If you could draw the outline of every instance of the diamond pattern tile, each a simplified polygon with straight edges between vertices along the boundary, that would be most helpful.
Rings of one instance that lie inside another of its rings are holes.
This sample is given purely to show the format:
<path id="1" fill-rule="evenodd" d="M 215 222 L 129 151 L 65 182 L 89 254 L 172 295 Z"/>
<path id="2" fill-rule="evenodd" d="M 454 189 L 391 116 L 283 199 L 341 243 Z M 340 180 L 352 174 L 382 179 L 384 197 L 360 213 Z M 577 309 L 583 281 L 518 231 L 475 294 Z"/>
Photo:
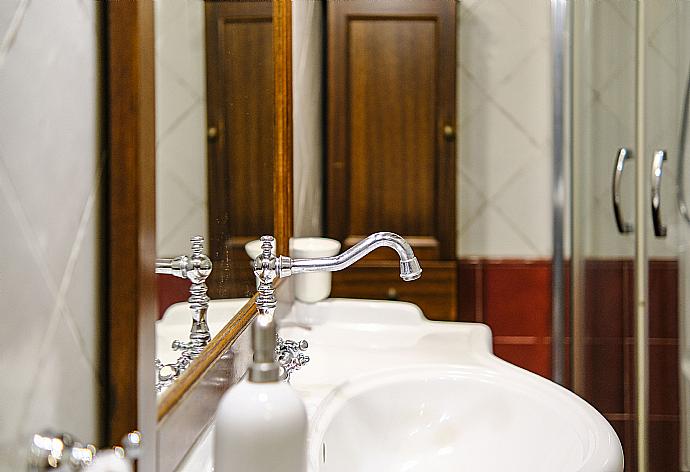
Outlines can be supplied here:
<path id="1" fill-rule="evenodd" d="M 93 6 L 80 0 L 64 0 L 60 2 L 15 2 L 7 0 L 0 3 L 0 174 L 0 216 L 5 244 L 10 248 L 0 269 L 0 294 L 5 310 L 0 331 L 3 354 L 0 358 L 3 373 L 13 380 L 6 385 L 0 414 L 0 464 L 14 470 L 26 460 L 20 447 L 25 445 L 26 433 L 45 427 L 69 429 L 87 439 L 98 438 L 97 344 L 100 305 L 95 302 L 101 277 L 94 254 L 100 253 L 97 212 L 100 208 L 97 187 L 101 161 L 99 156 L 98 61 L 99 40 Z M 7 41 L 7 17 L 17 18 L 11 41 Z M 25 8 L 18 17 L 10 12 L 15 5 Z"/>
<path id="2" fill-rule="evenodd" d="M 549 91 L 551 83 L 551 58 L 548 48 L 541 44 L 539 48 L 534 49 L 503 83 L 497 86 L 493 97 L 527 136 L 531 142 L 546 150 L 547 143 L 551 140 L 551 97 Z"/>
<path id="3" fill-rule="evenodd" d="M 518 207 L 520 202 L 536 203 L 543 220 L 550 218 L 550 125 L 550 12 L 546 3 L 538 7 L 527 0 L 504 1 L 460 2 L 459 53 L 459 180 L 458 255 L 463 256 L 484 256 L 545 257 L 550 255 L 550 224 L 535 224 L 535 214 L 524 215 L 529 208 Z M 531 179 L 529 189 L 519 188 L 519 184 Z M 535 182 L 536 176 L 544 177 L 543 182 Z"/>
<path id="4" fill-rule="evenodd" d="M 3 0 L 0 4 L 0 45 L 2 45 L 6 40 L 9 28 L 17 13 L 18 9 L 23 0 Z"/>
<path id="5" fill-rule="evenodd" d="M 521 172 L 514 177 L 496 197 L 490 202 L 514 229 L 533 249 L 538 254 L 551 254 L 551 212 L 552 206 L 550 198 L 551 186 L 551 166 L 545 165 L 543 157 L 536 155 L 533 161 L 525 166 Z"/>
<path id="6" fill-rule="evenodd" d="M 459 61 L 466 69 L 476 77 L 480 77 L 485 89 L 490 92 L 498 84 L 506 78 L 524 58 L 541 40 L 539 33 L 517 19 L 513 15 L 504 5 L 501 1 L 482 1 L 470 10 L 464 10 L 464 1 L 460 5 L 460 50 Z"/>
<path id="7" fill-rule="evenodd" d="M 461 254 L 484 255 L 499 258 L 504 257 L 508 258 L 513 257 L 540 257 L 535 247 L 520 234 L 510 224 L 505 217 L 492 206 L 488 206 L 486 210 L 480 213 L 477 218 L 460 233 L 458 242 Z"/>
<path id="8" fill-rule="evenodd" d="M 529 155 L 533 155 L 538 150 L 530 141 L 528 136 L 506 117 L 502 111 L 488 101 L 486 106 L 479 110 L 462 130 L 460 165 L 465 175 L 470 178 L 477 188 L 481 189 L 484 195 L 489 197 L 497 193 L 522 166 Z"/>
<path id="9" fill-rule="evenodd" d="M 198 234 L 206 236 L 207 228 L 206 104 L 204 49 L 204 5 L 202 1 L 172 0 L 168 2 L 156 2 L 155 12 L 156 42 L 156 95 L 157 145 L 156 149 L 157 169 L 157 252 L 160 257 L 172 257 L 189 252 L 189 237 Z"/>

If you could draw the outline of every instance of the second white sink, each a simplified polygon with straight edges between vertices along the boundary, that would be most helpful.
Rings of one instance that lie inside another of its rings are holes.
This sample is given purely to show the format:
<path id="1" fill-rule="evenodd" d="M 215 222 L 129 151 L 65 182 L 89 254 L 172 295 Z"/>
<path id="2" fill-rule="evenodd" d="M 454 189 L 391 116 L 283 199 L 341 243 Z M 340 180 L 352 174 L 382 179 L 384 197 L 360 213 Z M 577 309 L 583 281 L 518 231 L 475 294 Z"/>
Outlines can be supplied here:
<path id="1" fill-rule="evenodd" d="M 622 454 L 619 441 L 609 424 L 592 408 L 574 395 L 553 384 L 524 376 L 498 372 L 479 367 L 434 365 L 380 372 L 348 381 L 336 389 L 324 402 L 313 419 L 314 433 L 311 451 L 312 468 L 325 472 L 424 471 L 560 471 L 623 471 Z"/>
<path id="2" fill-rule="evenodd" d="M 619 439 L 610 425 L 596 410 L 576 395 L 550 381 L 497 358 L 491 351 L 491 333 L 487 326 L 481 324 L 432 322 L 424 318 L 418 307 L 406 303 L 345 300 L 334 299 L 310 305 L 296 304 L 280 334 L 287 338 L 309 340 L 311 362 L 293 374 L 292 383 L 306 403 L 311 425 L 309 452 L 310 471 L 337 472 L 487 471 L 536 472 L 622 472 L 623 456 Z"/>

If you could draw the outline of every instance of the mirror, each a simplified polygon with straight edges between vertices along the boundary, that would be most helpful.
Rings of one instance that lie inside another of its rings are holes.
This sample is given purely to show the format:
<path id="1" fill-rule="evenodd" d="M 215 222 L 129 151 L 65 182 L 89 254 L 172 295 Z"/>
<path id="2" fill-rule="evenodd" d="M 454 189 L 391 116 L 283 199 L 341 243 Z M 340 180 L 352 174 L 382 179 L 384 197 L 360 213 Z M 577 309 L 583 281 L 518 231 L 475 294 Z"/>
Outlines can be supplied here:
<path id="1" fill-rule="evenodd" d="M 274 233 L 273 188 L 274 173 L 273 142 L 274 78 L 272 48 L 272 2 L 206 2 L 199 0 L 167 0 L 154 3 L 156 127 L 156 214 L 157 258 L 168 259 L 191 254 L 190 238 L 199 234 L 204 240 L 203 254 L 211 260 L 213 269 L 206 281 L 209 298 L 229 300 L 219 309 L 212 309 L 206 314 L 210 336 L 215 336 L 248 300 L 256 288 L 245 245 L 261 235 Z M 185 368 L 176 362 L 185 351 L 184 344 L 172 349 L 174 341 L 188 342 L 193 313 L 186 300 L 190 298 L 190 280 L 167 274 L 158 274 L 157 281 L 159 308 L 156 334 L 157 356 L 164 368 L 159 390 L 165 389 L 178 368 Z"/>
<path id="2" fill-rule="evenodd" d="M 229 309 L 222 315 L 231 319 L 176 381 L 156 400 L 154 389 L 154 364 L 156 341 L 156 196 L 156 136 L 154 4 L 171 3 L 143 0 L 136 2 L 108 2 L 104 9 L 107 92 L 105 108 L 108 156 L 107 269 L 106 369 L 110 385 L 104 392 L 105 443 L 115 444 L 130 430 L 139 429 L 148 443 L 139 465 L 146 470 L 174 470 L 211 418 L 221 395 L 238 377 L 226 374 L 229 365 L 238 376 L 245 371 L 250 358 L 247 327 L 257 312 L 251 302 L 234 314 Z M 252 174 L 266 178 L 266 188 L 259 193 L 250 190 L 251 178 L 238 183 L 244 187 L 230 189 L 232 196 L 239 195 L 259 215 L 255 202 L 272 202 L 273 214 L 272 232 L 276 235 L 277 252 L 286 253 L 292 230 L 292 135 L 290 30 L 291 1 L 275 0 L 271 2 L 242 2 L 265 8 L 270 5 L 273 13 L 271 21 L 255 12 L 215 24 L 222 25 L 224 33 L 235 33 L 235 42 L 252 20 L 266 31 L 265 22 L 269 21 L 271 34 L 273 105 L 272 117 L 261 125 L 261 137 L 268 137 L 273 143 L 267 152 L 250 163 L 253 169 L 266 171 Z M 226 221 L 228 230 L 219 239 L 222 246 L 214 255 L 213 220 L 208 223 L 208 254 L 221 260 L 219 272 L 232 281 L 238 279 L 226 274 L 241 266 L 231 251 L 241 245 L 240 236 L 249 239 L 265 232 L 263 228 L 247 234 L 237 233 L 236 225 Z M 202 7 L 205 16 L 212 3 L 175 1 L 178 15 L 170 15 L 182 24 L 193 17 L 190 8 Z M 209 295 L 233 296 L 230 288 L 241 287 L 222 280 L 216 285 L 211 277 Z M 259 135 L 246 133 L 231 141 L 232 145 L 264 149 L 253 140 Z M 180 152 L 201 168 L 209 159 L 211 149 L 207 141 L 207 156 Z M 211 193 L 212 184 L 207 179 L 207 207 L 225 199 Z M 224 115 L 210 138 L 221 138 L 228 125 Z M 276 288 L 285 294 L 282 304 L 293 302 L 287 283 Z M 168 39 L 175 45 L 183 36 L 180 29 Z M 178 194 L 171 194 L 168 206 L 179 205 Z M 205 171 L 198 171 L 197 184 L 203 185 Z M 205 50 L 206 64 L 218 64 Z M 248 77 L 241 84 L 255 84 L 255 77 Z M 182 139 L 178 141 L 180 150 L 191 141 Z M 180 185 L 192 179 L 182 173 Z M 270 164 L 259 165 L 259 158 L 270 160 Z M 233 112 L 234 101 L 224 101 Z M 201 131 L 208 136 L 208 127 L 204 124 Z M 249 213 L 248 221 L 258 221 Z M 254 287 L 252 280 L 243 287 Z M 229 152 L 220 155 L 227 161 Z M 182 253 L 190 255 L 187 246 Z M 204 23 L 206 37 L 209 29 Z"/>

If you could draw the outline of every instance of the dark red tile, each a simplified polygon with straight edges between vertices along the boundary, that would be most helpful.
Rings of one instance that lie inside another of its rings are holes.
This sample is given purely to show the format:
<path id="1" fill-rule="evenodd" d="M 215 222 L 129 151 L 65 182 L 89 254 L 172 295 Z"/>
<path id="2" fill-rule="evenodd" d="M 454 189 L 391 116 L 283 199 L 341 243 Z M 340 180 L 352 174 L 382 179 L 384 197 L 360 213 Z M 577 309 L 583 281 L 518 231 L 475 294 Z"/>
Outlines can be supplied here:
<path id="1" fill-rule="evenodd" d="M 649 347 L 649 409 L 651 415 L 679 415 L 679 374 L 678 345 L 674 342 L 670 344 L 655 344 L 656 340 L 652 340 Z M 627 367 L 626 379 L 628 391 L 628 409 L 630 413 L 634 413 L 636 368 L 633 339 L 628 339 L 626 344 L 626 357 Z"/>
<path id="2" fill-rule="evenodd" d="M 680 425 L 679 420 L 675 418 L 667 419 L 652 418 L 649 422 L 648 430 L 649 438 L 648 442 L 649 472 L 655 472 L 680 471 Z M 625 471 L 637 471 L 637 452 L 636 448 L 637 426 L 635 420 L 629 420 L 627 429 L 630 433 L 630 437 L 624 446 L 625 464 Z"/>
<path id="3" fill-rule="evenodd" d="M 518 261 L 516 262 L 500 262 L 488 264 L 484 270 L 484 287 L 485 297 L 483 309 L 484 313 L 484 320 L 492 329 L 495 336 L 525 336 L 548 337 L 551 333 L 551 282 L 550 263 L 545 261 L 532 262 L 528 261 Z"/>
<path id="4" fill-rule="evenodd" d="M 649 471 L 678 471 L 680 466 L 679 452 L 680 444 L 680 434 L 679 421 L 676 419 L 672 420 L 651 420 L 649 424 Z"/>
<path id="5" fill-rule="evenodd" d="M 550 378 L 551 372 L 551 352 L 549 343 L 529 344 L 506 344 L 494 343 L 494 351 L 497 356 L 507 361 L 525 369 L 547 378 Z"/>
<path id="6" fill-rule="evenodd" d="M 650 413 L 664 415 L 679 415 L 679 374 L 678 345 L 651 345 L 649 349 L 649 355 L 650 359 L 649 372 L 650 383 L 649 387 L 650 395 Z"/>
<path id="7" fill-rule="evenodd" d="M 649 262 L 649 336 L 655 338 L 678 338 L 678 263 L 674 260 L 654 260 Z"/>
<path id="8" fill-rule="evenodd" d="M 621 338 L 624 332 L 624 317 L 627 304 L 626 296 L 628 296 L 624 268 L 624 261 L 614 260 L 590 260 L 585 263 L 585 324 L 586 336 L 590 337 Z"/>
<path id="9" fill-rule="evenodd" d="M 174 276 L 157 274 L 156 276 L 159 319 L 161 318 L 167 308 L 173 304 L 185 301 L 190 297 L 189 290 L 191 284 L 189 280 L 179 278 Z"/>
<path id="10" fill-rule="evenodd" d="M 625 412 L 624 365 L 624 357 L 623 342 L 612 342 L 589 343 L 586 349 L 585 360 L 585 383 L 583 397 L 598 410 L 605 414 L 620 414 Z"/>

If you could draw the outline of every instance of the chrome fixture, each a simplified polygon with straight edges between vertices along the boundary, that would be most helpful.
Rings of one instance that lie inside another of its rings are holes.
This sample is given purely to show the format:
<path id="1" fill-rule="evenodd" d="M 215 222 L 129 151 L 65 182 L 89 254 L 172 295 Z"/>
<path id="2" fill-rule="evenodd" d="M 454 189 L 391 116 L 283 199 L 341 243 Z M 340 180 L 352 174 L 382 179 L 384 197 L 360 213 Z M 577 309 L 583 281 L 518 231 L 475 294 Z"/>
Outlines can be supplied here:
<path id="1" fill-rule="evenodd" d="M 633 158 L 633 152 L 626 148 L 620 148 L 614 166 L 614 170 L 612 182 L 612 197 L 614 214 L 616 223 L 619 233 L 623 234 L 632 233 L 634 230 L 632 223 L 626 222 L 622 214 L 621 205 L 622 200 L 621 193 L 621 182 L 626 160 Z"/>
<path id="2" fill-rule="evenodd" d="M 667 159 L 667 154 L 665 150 L 659 150 L 654 153 L 652 165 L 651 190 L 651 200 L 652 216 L 654 233 L 657 238 L 662 238 L 667 236 L 667 227 L 662 223 L 661 214 L 661 181 L 663 174 L 663 164 Z"/>
<path id="3" fill-rule="evenodd" d="M 28 460 L 28 472 L 39 472 L 58 469 L 65 472 L 87 470 L 93 461 L 98 451 L 94 445 L 82 443 L 66 433 L 43 432 L 39 434 L 34 434 L 31 441 Z M 113 448 L 116 455 L 133 462 L 141 456 L 141 433 L 136 430 L 127 434 L 122 440 L 122 445 Z"/>
<path id="4" fill-rule="evenodd" d="M 275 279 L 288 277 L 294 274 L 327 271 L 338 271 L 348 267 L 379 247 L 389 247 L 396 251 L 400 259 L 400 277 L 405 281 L 417 280 L 421 275 L 422 269 L 412 249 L 405 239 L 395 233 L 381 232 L 372 234 L 341 254 L 330 257 L 307 259 L 295 259 L 285 256 L 273 256 L 272 251 L 274 236 L 261 236 L 262 252 L 254 261 L 254 272 L 259 282 L 256 303 L 258 315 L 253 327 L 254 363 L 250 368 L 249 379 L 255 382 L 274 382 L 280 374 L 276 358 L 276 353 L 283 370 L 282 376 L 287 379 L 294 370 L 298 370 L 309 361 L 308 356 L 300 353 L 308 347 L 307 341 L 296 342 L 277 338 L 274 316 L 277 303 L 275 297 L 273 283 Z"/>
<path id="5" fill-rule="evenodd" d="M 283 370 L 284 380 L 289 381 L 291 373 L 296 370 L 298 370 L 309 362 L 310 357 L 302 353 L 308 348 L 308 342 L 305 340 L 297 341 L 289 340 L 285 340 L 278 336 L 276 342 L 275 354 L 278 361 Z"/>
<path id="6" fill-rule="evenodd" d="M 685 90 L 684 98 L 682 107 L 678 154 L 678 164 L 676 176 L 677 195 L 677 200 L 680 212 L 686 222 L 690 224 L 690 211 L 685 199 L 685 166 L 687 137 L 690 109 L 690 72 L 689 70 Z"/>
<path id="7" fill-rule="evenodd" d="M 182 255 L 172 259 L 157 259 L 155 273 L 171 275 L 191 281 L 189 304 L 192 314 L 192 324 L 188 342 L 176 340 L 172 344 L 172 349 L 182 353 L 175 363 L 163 364 L 159 359 L 155 359 L 156 371 L 156 390 L 160 392 L 174 381 L 203 350 L 210 340 L 211 335 L 206 318 L 210 299 L 207 295 L 208 288 L 205 282 L 212 270 L 211 260 L 203 252 L 205 239 L 201 236 L 195 236 L 190 239 L 191 245 L 191 256 Z"/>

